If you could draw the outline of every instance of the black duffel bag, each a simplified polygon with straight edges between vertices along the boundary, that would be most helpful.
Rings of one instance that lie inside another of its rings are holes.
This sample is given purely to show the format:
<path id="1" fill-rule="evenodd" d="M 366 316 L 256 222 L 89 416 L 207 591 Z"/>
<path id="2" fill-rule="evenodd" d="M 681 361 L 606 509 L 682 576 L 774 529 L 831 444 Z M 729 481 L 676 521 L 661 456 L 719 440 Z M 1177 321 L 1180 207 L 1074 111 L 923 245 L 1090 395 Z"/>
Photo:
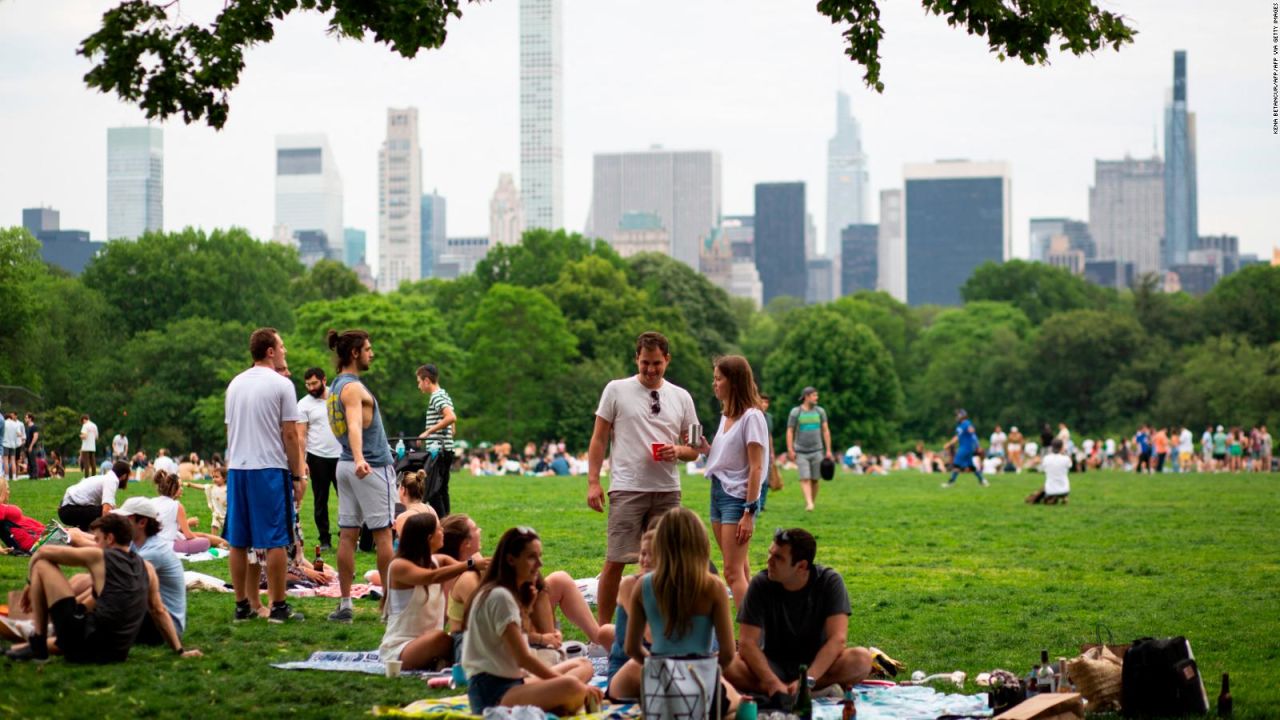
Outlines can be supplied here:
<path id="1" fill-rule="evenodd" d="M 1203 715 L 1209 711 L 1208 699 L 1189 642 L 1184 636 L 1163 639 L 1145 638 L 1135 640 L 1124 656 L 1122 671 L 1122 715 L 1130 718 L 1153 717 L 1175 717 L 1187 715 Z"/>

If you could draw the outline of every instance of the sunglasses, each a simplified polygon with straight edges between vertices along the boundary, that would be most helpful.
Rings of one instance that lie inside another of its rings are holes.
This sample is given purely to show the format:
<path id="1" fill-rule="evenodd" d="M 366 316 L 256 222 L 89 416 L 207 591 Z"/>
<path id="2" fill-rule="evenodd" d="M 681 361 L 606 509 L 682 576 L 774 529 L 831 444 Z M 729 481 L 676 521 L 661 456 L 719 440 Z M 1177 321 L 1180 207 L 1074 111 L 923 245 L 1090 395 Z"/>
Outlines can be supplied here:
<path id="1" fill-rule="evenodd" d="M 789 544 L 791 541 L 789 530 L 781 528 L 776 528 L 773 537 L 775 542 L 779 542 L 785 544 Z"/>
<path id="2" fill-rule="evenodd" d="M 650 408 L 651 414 L 659 414 L 661 410 L 659 391 L 655 390 L 650 391 L 650 395 L 652 402 Z"/>
<path id="3" fill-rule="evenodd" d="M 528 538 L 537 538 L 538 536 L 537 532 L 532 527 L 526 526 L 517 526 L 515 529 L 519 534 Z"/>

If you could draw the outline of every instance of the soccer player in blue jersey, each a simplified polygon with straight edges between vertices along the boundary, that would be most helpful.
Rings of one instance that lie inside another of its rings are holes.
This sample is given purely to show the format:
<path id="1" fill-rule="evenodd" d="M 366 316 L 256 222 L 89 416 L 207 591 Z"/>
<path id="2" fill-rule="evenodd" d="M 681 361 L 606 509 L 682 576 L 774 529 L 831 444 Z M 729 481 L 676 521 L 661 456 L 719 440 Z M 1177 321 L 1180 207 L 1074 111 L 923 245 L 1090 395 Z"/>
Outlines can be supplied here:
<path id="1" fill-rule="evenodd" d="M 964 409 L 957 409 L 956 414 L 957 424 L 954 437 L 946 443 L 945 448 L 955 447 L 955 454 L 952 464 L 952 473 L 949 481 L 941 486 L 947 488 L 954 486 L 960 472 L 967 469 L 971 469 L 977 477 L 980 485 L 984 487 L 989 485 L 988 481 L 983 476 L 980 465 L 976 458 L 979 447 L 979 439 L 975 428 Z"/>

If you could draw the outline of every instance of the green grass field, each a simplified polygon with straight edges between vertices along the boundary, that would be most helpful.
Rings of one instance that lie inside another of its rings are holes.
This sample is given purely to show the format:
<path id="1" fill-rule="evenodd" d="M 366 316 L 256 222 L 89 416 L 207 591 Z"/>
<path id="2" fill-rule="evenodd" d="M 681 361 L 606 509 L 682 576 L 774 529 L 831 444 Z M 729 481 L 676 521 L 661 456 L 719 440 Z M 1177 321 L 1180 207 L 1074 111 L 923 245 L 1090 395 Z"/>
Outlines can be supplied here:
<path id="1" fill-rule="evenodd" d="M 751 554 L 753 567 L 761 567 L 773 527 L 805 526 L 819 538 L 818 562 L 838 568 L 846 580 L 853 608 L 849 629 L 852 642 L 877 645 L 916 669 L 976 673 L 1000 667 L 1024 674 L 1045 647 L 1052 656 L 1072 656 L 1102 622 L 1111 627 L 1120 643 L 1142 636 L 1185 635 L 1191 639 L 1211 697 L 1216 697 L 1221 672 L 1232 673 L 1237 718 L 1280 717 L 1280 595 L 1280 475 L 1198 475 L 1142 477 L 1113 472 L 1075 476 L 1069 507 L 1028 507 L 1021 499 L 1042 481 L 1040 475 L 998 476 L 983 490 L 968 475 L 952 490 L 939 489 L 940 476 L 910 472 L 881 477 L 842 475 L 822 486 L 817 512 L 805 514 L 794 474 L 785 475 L 787 488 L 772 495 Z M 358 601 L 355 625 L 334 627 L 323 620 L 334 604 L 326 599 L 293 601 L 308 615 L 305 623 L 283 627 L 256 622 L 233 625 L 231 595 L 191 592 L 186 647 L 203 649 L 205 658 L 181 661 L 162 649 L 137 648 L 125 666 L 75 667 L 56 659 L 41 667 L 0 660 L 0 717 L 232 717 L 251 716 L 348 717 L 361 715 L 374 705 L 404 704 L 428 694 L 422 682 L 343 673 L 289 672 L 272 669 L 267 663 L 305 658 L 311 651 L 376 649 L 382 633 L 372 601 Z M 586 508 L 584 478 L 472 478 L 463 474 L 453 479 L 453 509 L 470 513 L 484 529 L 486 551 L 508 525 L 528 524 L 541 531 L 547 570 L 566 569 L 577 577 L 595 575 L 604 552 L 604 518 Z M 67 482 L 18 481 L 11 500 L 37 518 L 52 518 Z M 25 576 L 26 560 L 0 556 L 0 590 L 19 589 Z M 709 491 L 704 478 L 685 479 L 685 503 L 705 516 Z M 189 514 L 207 517 L 202 494 L 189 491 L 183 497 Z M 226 578 L 225 560 L 190 566 Z M 304 532 L 314 541 L 309 506 L 304 508 Z M 373 566 L 372 554 L 361 554 L 359 572 Z M 127 494 L 152 491 L 133 484 Z"/>

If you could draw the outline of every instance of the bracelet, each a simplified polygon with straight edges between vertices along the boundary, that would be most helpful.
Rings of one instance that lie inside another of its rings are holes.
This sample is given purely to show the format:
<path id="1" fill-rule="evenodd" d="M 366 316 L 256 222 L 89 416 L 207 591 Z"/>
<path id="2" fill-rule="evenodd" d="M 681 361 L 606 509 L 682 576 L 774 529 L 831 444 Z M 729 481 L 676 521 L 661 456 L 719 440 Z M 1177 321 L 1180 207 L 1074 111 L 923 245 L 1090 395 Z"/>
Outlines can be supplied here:
<path id="1" fill-rule="evenodd" d="M 175 650 L 175 654 L 180 655 L 184 654 L 185 652 L 185 648 L 181 646 Z"/>
<path id="2" fill-rule="evenodd" d="M 475 563 L 474 558 L 468 558 L 466 565 L 468 571 L 475 570 Z"/>

